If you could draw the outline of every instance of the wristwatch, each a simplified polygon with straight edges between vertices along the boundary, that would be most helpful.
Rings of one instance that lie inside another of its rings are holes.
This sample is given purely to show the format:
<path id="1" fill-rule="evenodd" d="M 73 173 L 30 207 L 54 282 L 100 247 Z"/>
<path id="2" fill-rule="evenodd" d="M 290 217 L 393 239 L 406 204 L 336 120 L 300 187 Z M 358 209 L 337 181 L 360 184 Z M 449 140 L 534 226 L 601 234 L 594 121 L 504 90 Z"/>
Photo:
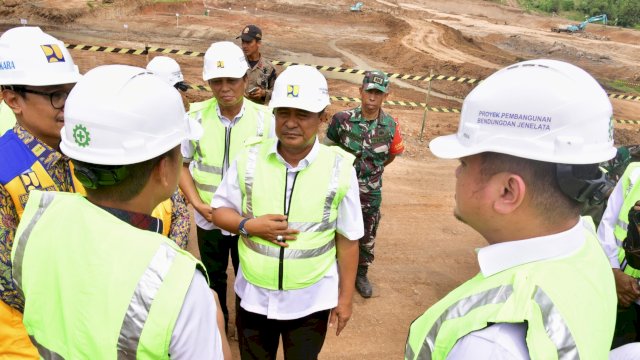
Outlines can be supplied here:
<path id="1" fill-rule="evenodd" d="M 238 230 L 239 234 L 245 237 L 249 237 L 250 235 L 247 231 L 244 226 L 245 224 L 249 219 L 250 218 L 244 218 L 240 223 L 238 227 Z"/>

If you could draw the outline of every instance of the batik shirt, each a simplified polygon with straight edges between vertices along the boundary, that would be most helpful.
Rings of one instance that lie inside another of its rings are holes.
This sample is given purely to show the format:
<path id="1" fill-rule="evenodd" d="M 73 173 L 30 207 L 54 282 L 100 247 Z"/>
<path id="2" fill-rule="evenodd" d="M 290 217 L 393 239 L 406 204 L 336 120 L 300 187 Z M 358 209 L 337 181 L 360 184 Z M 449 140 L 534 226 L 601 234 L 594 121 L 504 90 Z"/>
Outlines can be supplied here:
<path id="1" fill-rule="evenodd" d="M 24 300 L 13 285 L 11 269 L 11 251 L 19 219 L 15 206 L 9 193 L 4 186 L 0 185 L 0 299 L 9 305 L 22 312 L 24 305 Z M 51 177 L 55 185 L 60 191 L 69 192 L 74 192 L 73 183 L 69 162 L 69 158 L 37 139 L 17 123 L 13 129 L 19 139 L 23 141 L 39 160 L 46 171 Z"/>

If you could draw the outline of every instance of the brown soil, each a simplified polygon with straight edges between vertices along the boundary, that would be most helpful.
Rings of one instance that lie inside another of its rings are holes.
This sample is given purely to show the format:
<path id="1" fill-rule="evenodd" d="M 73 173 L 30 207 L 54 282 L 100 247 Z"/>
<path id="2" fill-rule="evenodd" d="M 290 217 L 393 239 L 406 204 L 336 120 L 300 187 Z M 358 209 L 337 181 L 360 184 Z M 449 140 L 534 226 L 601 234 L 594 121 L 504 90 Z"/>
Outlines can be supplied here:
<path id="1" fill-rule="evenodd" d="M 568 61 L 586 69 L 603 84 L 613 80 L 640 81 L 639 51 L 640 31 L 590 24 L 582 34 L 553 33 L 551 27 L 573 22 L 566 19 L 530 14 L 517 7 L 517 1 L 507 1 L 507 6 L 480 0 L 410 0 L 368 1 L 360 14 L 348 10 L 354 2 L 342 0 L 328 2 L 287 0 L 189 1 L 182 3 L 149 5 L 150 1 L 115 0 L 113 4 L 82 0 L 55 1 L 51 0 L 30 1 L 0 0 L 0 30 L 15 26 L 22 17 L 69 43 L 141 48 L 146 45 L 177 49 L 204 51 L 212 41 L 233 40 L 245 24 L 256 23 L 264 32 L 263 53 L 272 59 L 309 62 L 310 55 L 319 66 L 336 59 L 344 67 L 358 67 L 355 59 L 389 72 L 422 75 L 430 73 L 482 79 L 501 67 L 524 59 L 550 58 Z M 375 296 L 367 301 L 355 295 L 353 317 L 342 336 L 328 335 L 321 359 L 378 359 L 401 358 L 410 322 L 438 299 L 477 271 L 473 248 L 485 245 L 479 234 L 452 218 L 455 161 L 436 160 L 428 150 L 428 141 L 436 136 L 456 132 L 459 115 L 428 112 L 423 130 L 424 112 L 419 108 L 389 106 L 385 109 L 400 120 L 407 148 L 405 156 L 397 159 L 386 171 L 382 222 L 379 229 L 376 261 L 369 274 L 375 286 Z M 83 72 L 101 64 L 118 63 L 144 66 L 151 57 L 75 51 L 71 52 Z M 474 86 L 434 80 L 431 89 L 452 98 L 429 97 L 430 106 L 460 108 L 461 104 L 453 98 L 463 98 Z M 615 119 L 640 120 L 640 101 L 612 100 Z M 176 56 L 189 83 L 201 84 L 202 58 Z M 616 144 L 640 144 L 640 125 L 615 124 Z M 357 97 L 357 85 L 328 73 L 331 95 Z M 425 93 L 402 87 L 394 79 L 389 100 L 425 101 Z M 209 93 L 192 91 L 187 95 L 190 101 L 206 99 Z M 354 103 L 332 103 L 329 114 L 355 105 Z M 425 82 L 407 82 L 424 89 L 429 85 Z M 210 9 L 209 16 L 204 16 L 204 4 Z M 237 359 L 237 343 L 231 342 Z M 180 13 L 177 27 L 175 13 Z"/>

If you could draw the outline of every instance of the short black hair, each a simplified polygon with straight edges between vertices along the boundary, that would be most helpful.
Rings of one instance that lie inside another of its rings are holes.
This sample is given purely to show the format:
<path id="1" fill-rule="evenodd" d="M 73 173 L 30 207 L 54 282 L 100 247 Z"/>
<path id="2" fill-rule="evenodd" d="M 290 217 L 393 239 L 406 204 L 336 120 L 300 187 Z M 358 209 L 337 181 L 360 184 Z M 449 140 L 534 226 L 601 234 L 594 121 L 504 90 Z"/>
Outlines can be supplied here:
<path id="1" fill-rule="evenodd" d="M 93 172 L 104 171 L 120 171 L 127 174 L 123 179 L 118 181 L 112 185 L 98 185 L 95 189 L 85 188 L 88 195 L 93 199 L 123 202 L 128 201 L 132 199 L 139 194 L 147 183 L 152 172 L 155 167 L 163 158 L 167 157 L 174 158 L 180 150 L 178 146 L 152 159 L 133 164 L 120 166 L 117 165 L 113 166 L 93 164 L 75 160 L 72 161 L 76 169 L 83 168 Z"/>
<path id="2" fill-rule="evenodd" d="M 486 179 L 501 172 L 509 172 L 519 175 L 525 182 L 530 199 L 533 206 L 543 219 L 548 223 L 554 223 L 558 221 L 562 221 L 579 215 L 583 204 L 571 198 L 563 192 L 558 183 L 556 176 L 556 163 L 546 162 L 522 158 L 505 154 L 490 152 L 486 152 L 481 154 L 482 165 L 481 170 L 481 175 Z"/>

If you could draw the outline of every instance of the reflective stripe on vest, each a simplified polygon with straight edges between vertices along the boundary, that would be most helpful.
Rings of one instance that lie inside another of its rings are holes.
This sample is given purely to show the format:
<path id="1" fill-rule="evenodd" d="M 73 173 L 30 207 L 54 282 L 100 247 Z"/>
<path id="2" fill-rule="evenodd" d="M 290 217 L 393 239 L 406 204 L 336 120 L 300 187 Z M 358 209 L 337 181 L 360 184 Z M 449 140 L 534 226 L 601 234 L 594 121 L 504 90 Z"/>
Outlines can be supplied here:
<path id="1" fill-rule="evenodd" d="M 170 338 L 195 269 L 200 263 L 169 240 L 154 232 L 137 229 L 111 216 L 105 216 L 105 212 L 78 195 L 65 193 L 33 191 L 25 211 L 25 221 L 18 228 L 17 243 L 12 254 L 14 279 L 26 296 L 24 324 L 43 358 L 79 358 L 94 353 L 96 358 L 141 359 L 168 359 Z M 87 248 L 74 255 L 73 265 L 68 267 L 66 262 L 47 265 L 46 257 L 50 249 L 58 250 L 53 242 L 49 240 L 49 233 L 55 239 L 65 235 L 65 226 L 61 222 L 60 209 L 68 209 L 71 213 L 78 212 L 78 228 L 68 234 L 69 243 L 76 245 L 86 242 Z M 122 251 L 127 244 L 131 244 L 131 253 L 122 256 L 128 260 L 118 259 L 122 264 L 115 269 L 111 264 L 111 259 Z M 75 275 L 92 262 L 93 257 L 97 258 L 95 276 Z M 79 342 L 69 341 L 83 327 L 94 328 L 104 323 L 104 328 L 95 329 L 96 335 L 84 333 L 78 334 Z M 75 294 L 74 288 L 87 286 L 97 281 L 96 288 L 87 294 Z M 63 317 L 59 314 L 69 311 L 75 300 L 84 311 Z M 43 313 L 60 310 L 48 323 L 42 321 Z M 52 301 L 43 302 L 41 297 L 44 292 L 51 295 Z M 108 256 L 90 255 L 104 249 Z M 85 241 L 86 236 L 99 241 Z M 113 242 L 105 242 L 111 234 Z M 107 300 L 104 294 L 111 294 L 112 298 Z M 57 279 L 61 279 L 60 287 L 56 286 Z M 76 274 L 68 277 L 69 271 Z M 130 267 L 134 275 L 125 268 Z M 94 297 L 97 301 L 86 301 Z M 131 242 L 131 236 L 138 239 Z"/>
<path id="2" fill-rule="evenodd" d="M 54 199 L 54 193 L 48 192 L 44 192 L 41 197 L 39 202 L 38 209 L 34 217 L 30 220 L 21 236 L 16 248 L 12 268 L 13 276 L 13 280 L 19 290 L 21 289 L 22 279 L 22 268 L 24 256 L 24 252 L 31 233 L 33 229 L 44 212 Z"/>
<path id="3" fill-rule="evenodd" d="M 162 284 L 167 273 L 171 267 L 177 252 L 167 244 L 161 243 L 158 249 L 141 277 L 135 290 L 123 321 L 118 340 L 118 359 L 136 359 L 137 350 L 140 338 L 152 304 L 156 294 Z M 13 274 L 16 285 L 21 289 L 24 253 L 30 234 L 38 221 L 54 199 L 55 193 L 49 192 L 44 192 L 40 200 L 38 209 L 20 238 L 13 263 Z M 45 358 L 62 358 L 54 352 L 47 350 L 32 337 L 41 355 Z M 45 354 L 54 354 L 58 357 L 52 356 L 45 356 Z M 46 350 L 44 354 L 42 350 Z"/>
<path id="4" fill-rule="evenodd" d="M 284 259 L 301 259 L 317 257 L 331 250 L 335 245 L 335 240 L 334 240 L 319 248 L 313 249 L 294 249 L 284 248 Z M 252 250 L 265 256 L 276 258 L 279 258 L 281 249 L 275 247 L 263 245 L 250 240 L 245 237 L 241 237 L 244 244 Z"/>
<path id="5" fill-rule="evenodd" d="M 243 273 L 248 282 L 260 287 L 273 290 L 288 290 L 299 289 L 310 286 L 318 281 L 336 264 L 336 231 L 339 205 L 350 187 L 353 160 L 353 156 L 337 148 L 331 148 L 318 144 L 315 159 L 295 174 L 295 184 L 288 184 L 288 179 L 293 175 L 273 151 L 277 144 L 277 139 L 267 139 L 247 149 L 237 157 L 239 187 L 242 193 L 242 214 L 249 218 L 261 216 L 265 214 L 288 214 L 287 227 L 299 230 L 296 240 L 291 242 L 288 247 L 281 247 L 257 236 L 250 236 L 238 243 L 240 260 L 243 267 Z"/>
<path id="6" fill-rule="evenodd" d="M 445 311 L 436 321 L 428 332 L 417 358 L 419 360 L 431 360 L 431 351 L 435 345 L 435 340 L 440 328 L 445 321 L 464 316 L 476 308 L 487 305 L 505 303 L 509 297 L 513 294 L 513 289 L 512 285 L 506 285 L 493 288 L 485 291 L 459 300 Z M 574 359 L 578 358 L 577 348 L 574 340 L 564 320 L 549 297 L 537 286 L 533 299 L 541 309 L 544 326 L 550 339 L 558 350 L 558 359 Z M 415 353 L 407 343 L 405 358 L 410 359 L 415 359 Z"/>
<path id="7" fill-rule="evenodd" d="M 39 355 L 44 359 L 49 360 L 64 360 L 64 357 L 38 343 L 38 342 L 34 336 L 30 335 L 29 336 L 29 337 L 31 341 L 38 351 Z"/>
<path id="8" fill-rule="evenodd" d="M 331 206 L 338 190 L 339 182 L 339 170 L 343 160 L 341 156 L 336 156 L 330 177 L 329 187 L 323 209 L 323 215 L 322 222 L 289 222 L 288 227 L 303 232 L 317 232 L 336 229 L 336 221 L 330 221 Z M 245 178 L 246 200 L 246 211 L 243 216 L 253 218 L 252 200 L 253 196 L 253 184 L 258 150 L 259 146 L 254 146 L 249 151 L 249 155 L 247 159 L 247 165 Z"/>
<path id="9" fill-rule="evenodd" d="M 339 186 L 339 172 L 343 159 L 342 157 L 336 155 L 330 176 L 329 186 L 323 207 L 323 214 L 321 222 L 289 222 L 288 227 L 302 232 L 318 232 L 336 229 L 336 221 L 330 221 L 331 207 Z M 250 149 L 245 173 L 246 205 L 247 210 L 243 215 L 249 218 L 254 218 L 252 207 L 253 191 L 253 184 L 257 159 L 257 154 L 259 146 L 255 146 Z M 308 258 L 321 255 L 332 249 L 335 245 L 335 240 L 317 249 L 299 250 L 292 250 L 285 248 L 285 258 L 295 259 L 296 258 Z M 272 256 L 275 250 L 276 255 L 272 257 L 279 257 L 279 249 L 267 246 L 256 244 L 248 239 L 244 242 L 249 247 L 255 251 L 266 256 Z M 256 245 L 249 245 L 248 242 L 254 243 Z"/>
<path id="10" fill-rule="evenodd" d="M 614 230 L 614 236 L 620 243 L 624 242 L 627 236 L 628 226 L 628 215 L 630 210 L 640 198 L 640 179 L 636 178 L 632 184 L 631 175 L 640 169 L 640 163 L 636 162 L 632 162 L 626 169 L 619 182 L 623 192 L 623 201 L 616 220 Z M 618 259 L 621 265 L 621 269 L 627 274 L 636 278 L 640 278 L 640 270 L 632 267 L 626 261 L 624 248 L 621 245 L 618 249 Z"/>
<path id="11" fill-rule="evenodd" d="M 135 290 L 123 321 L 118 340 L 118 359 L 130 359 L 135 360 L 140 338 L 152 304 L 157 292 L 162 284 L 166 275 L 171 267 L 177 252 L 167 244 L 161 242 L 161 244 L 148 266 L 142 275 Z"/>
<path id="12" fill-rule="evenodd" d="M 517 265 L 488 276 L 480 273 L 453 290 L 414 321 L 411 325 L 405 348 L 405 360 L 426 359 L 442 360 L 447 358 L 458 343 L 470 334 L 485 329 L 493 324 L 507 323 L 526 324 L 526 347 L 532 360 L 560 359 L 571 359 L 596 360 L 605 359 L 608 354 L 615 327 L 616 304 L 615 285 L 609 261 L 603 254 L 591 218 L 582 218 L 584 241 L 582 245 L 565 256 Z"/>
<path id="13" fill-rule="evenodd" d="M 234 160 L 237 150 L 241 149 L 247 139 L 255 137 L 265 137 L 267 108 L 245 99 L 243 116 L 235 125 L 229 128 L 223 126 L 217 111 L 217 102 L 214 98 L 207 101 L 192 105 L 198 109 L 191 114 L 205 129 L 205 133 L 199 141 L 192 141 L 195 152 L 191 171 L 194 184 L 201 199 L 209 203 L 230 163 Z M 226 136 L 226 132 L 240 135 L 232 137 L 232 142 L 214 140 L 221 133 Z M 255 129 L 247 128 L 252 126 L 252 120 L 255 120 Z M 207 120 L 203 120 L 205 110 L 207 114 Z M 216 141 L 212 146 L 211 141 Z"/>

